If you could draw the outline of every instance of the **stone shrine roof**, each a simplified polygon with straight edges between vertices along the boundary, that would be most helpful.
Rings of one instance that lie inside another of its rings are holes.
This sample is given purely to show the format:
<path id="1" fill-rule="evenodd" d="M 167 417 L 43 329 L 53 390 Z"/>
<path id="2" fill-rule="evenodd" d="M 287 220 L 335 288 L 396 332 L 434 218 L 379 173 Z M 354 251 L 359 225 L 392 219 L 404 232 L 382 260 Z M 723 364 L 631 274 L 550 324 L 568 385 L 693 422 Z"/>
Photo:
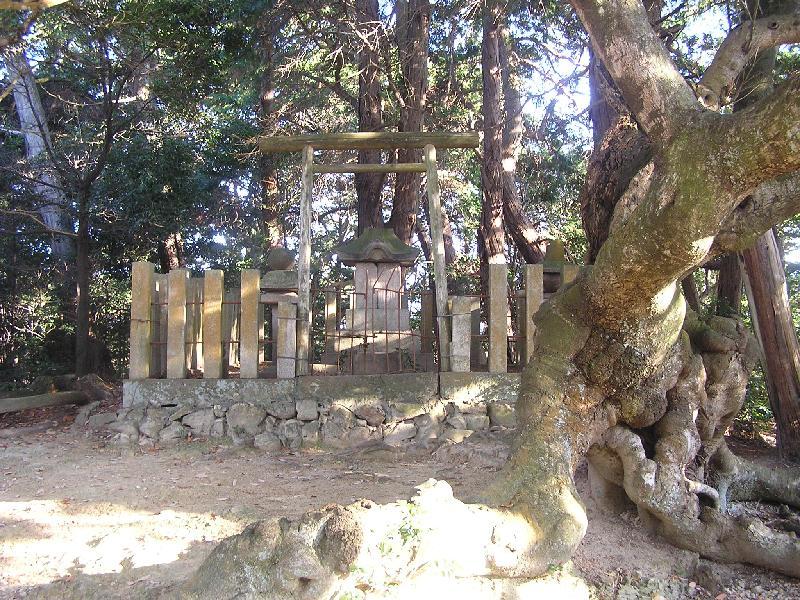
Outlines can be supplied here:
<path id="1" fill-rule="evenodd" d="M 404 243 L 397 237 L 390 228 L 377 228 L 366 228 L 360 236 L 340 246 L 335 250 L 340 261 L 347 266 L 352 266 L 358 263 L 384 263 L 399 264 L 403 266 L 411 266 L 415 261 L 420 251 Z"/>

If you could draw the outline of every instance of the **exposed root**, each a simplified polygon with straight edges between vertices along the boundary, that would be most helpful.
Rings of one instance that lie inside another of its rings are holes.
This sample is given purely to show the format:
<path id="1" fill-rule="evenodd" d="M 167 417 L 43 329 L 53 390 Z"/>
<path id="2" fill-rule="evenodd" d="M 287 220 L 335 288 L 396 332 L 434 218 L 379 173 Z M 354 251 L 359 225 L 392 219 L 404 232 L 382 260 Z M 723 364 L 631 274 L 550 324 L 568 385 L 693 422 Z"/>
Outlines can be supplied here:
<path id="1" fill-rule="evenodd" d="M 549 556 L 549 542 L 555 532 L 540 528 L 518 512 L 462 503 L 453 497 L 451 488 L 446 482 L 430 480 L 417 488 L 410 501 L 381 505 L 361 501 L 345 507 L 331 506 L 293 521 L 261 522 L 250 526 L 243 533 L 223 541 L 213 552 L 193 578 L 177 595 L 186 598 L 214 598 L 251 597 L 305 599 L 345 597 L 353 591 L 380 593 L 435 571 L 437 577 L 452 579 L 525 575 L 533 557 Z"/>

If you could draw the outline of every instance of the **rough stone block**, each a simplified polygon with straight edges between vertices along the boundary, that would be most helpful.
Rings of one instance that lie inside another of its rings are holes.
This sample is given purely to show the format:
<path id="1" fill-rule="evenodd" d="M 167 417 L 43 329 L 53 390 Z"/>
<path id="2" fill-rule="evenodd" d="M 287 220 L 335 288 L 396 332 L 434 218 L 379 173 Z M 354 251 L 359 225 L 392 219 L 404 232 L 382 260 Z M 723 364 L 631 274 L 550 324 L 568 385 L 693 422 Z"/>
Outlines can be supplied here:
<path id="1" fill-rule="evenodd" d="M 355 408 L 354 413 L 359 419 L 363 419 L 368 425 L 375 427 L 383 423 L 386 417 L 383 407 L 377 404 L 362 404 Z"/>
<path id="2" fill-rule="evenodd" d="M 277 399 L 265 405 L 265 409 L 268 414 L 279 419 L 291 419 L 298 415 L 295 402 L 293 399 Z"/>
<path id="3" fill-rule="evenodd" d="M 159 440 L 162 442 L 166 442 L 175 441 L 187 437 L 187 430 L 178 422 L 173 422 L 159 433 Z"/>
<path id="4" fill-rule="evenodd" d="M 492 426 L 493 425 L 510 428 L 516 427 L 516 421 L 514 407 L 510 404 L 498 402 L 493 402 L 488 405 L 488 415 Z"/>
<path id="5" fill-rule="evenodd" d="M 226 415 L 228 430 L 229 434 L 236 445 L 241 445 L 251 443 L 255 435 L 261 431 L 261 424 L 266 415 L 266 410 L 262 407 L 258 407 L 250 404 L 238 403 L 230 407 Z"/>
<path id="6" fill-rule="evenodd" d="M 213 438 L 219 438 L 224 437 L 225 433 L 225 420 L 222 418 L 216 418 L 209 434 Z"/>
<path id="7" fill-rule="evenodd" d="M 296 403 L 296 410 L 297 418 L 302 421 L 313 421 L 317 419 L 319 415 L 317 402 L 312 399 L 299 399 Z"/>
<path id="8" fill-rule="evenodd" d="M 389 445 L 397 445 L 414 438 L 417 432 L 416 426 L 411 422 L 402 422 L 387 430 L 384 434 L 384 442 Z"/>
<path id="9" fill-rule="evenodd" d="M 466 424 L 466 428 L 475 431 L 488 429 L 490 425 L 490 421 L 489 417 L 480 415 L 466 415 L 465 418 Z"/>
<path id="10" fill-rule="evenodd" d="M 288 448 L 292 450 L 296 450 L 300 448 L 303 442 L 302 429 L 302 422 L 294 419 L 281 423 L 278 427 L 278 436 L 283 444 Z"/>
<path id="11" fill-rule="evenodd" d="M 254 437 L 254 447 L 270 451 L 276 451 L 282 449 L 282 444 L 280 438 L 275 434 L 271 432 L 264 432 Z"/>
<path id="12" fill-rule="evenodd" d="M 194 435 L 209 436 L 212 428 L 215 422 L 214 410 L 210 408 L 206 408 L 186 415 L 182 420 L 183 424 L 188 427 Z"/>
<path id="13" fill-rule="evenodd" d="M 520 373 L 460 373 L 444 372 L 439 374 L 440 392 L 443 400 L 452 402 L 458 406 L 463 405 L 487 404 L 491 402 L 504 402 L 514 404 L 519 393 Z"/>
<path id="14" fill-rule="evenodd" d="M 469 437 L 473 434 L 472 430 L 463 429 L 447 428 L 442 436 L 442 439 L 454 442 L 455 443 L 461 443 L 465 439 Z"/>

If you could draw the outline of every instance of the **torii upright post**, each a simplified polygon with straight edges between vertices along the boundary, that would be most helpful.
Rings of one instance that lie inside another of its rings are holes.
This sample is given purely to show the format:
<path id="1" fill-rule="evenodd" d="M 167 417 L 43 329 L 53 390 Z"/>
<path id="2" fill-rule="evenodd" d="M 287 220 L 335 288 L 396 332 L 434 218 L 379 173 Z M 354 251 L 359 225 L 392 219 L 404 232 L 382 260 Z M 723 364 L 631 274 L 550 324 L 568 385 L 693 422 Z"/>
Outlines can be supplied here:
<path id="1" fill-rule="evenodd" d="M 307 144 L 303 149 L 302 157 L 301 192 L 300 204 L 298 264 L 298 290 L 296 368 L 296 374 L 300 376 L 309 374 L 309 345 L 310 323 L 310 287 L 311 283 L 310 272 L 311 244 L 310 237 L 312 197 L 314 172 L 313 167 L 313 147 Z"/>
<path id="2" fill-rule="evenodd" d="M 426 184 L 429 206 L 429 214 L 434 275 L 437 323 L 438 327 L 439 363 L 440 371 L 450 371 L 450 341 L 447 305 L 447 284 L 442 219 L 442 213 L 435 146 L 428 144 L 424 148 L 424 161 L 426 168 L 427 180 Z"/>

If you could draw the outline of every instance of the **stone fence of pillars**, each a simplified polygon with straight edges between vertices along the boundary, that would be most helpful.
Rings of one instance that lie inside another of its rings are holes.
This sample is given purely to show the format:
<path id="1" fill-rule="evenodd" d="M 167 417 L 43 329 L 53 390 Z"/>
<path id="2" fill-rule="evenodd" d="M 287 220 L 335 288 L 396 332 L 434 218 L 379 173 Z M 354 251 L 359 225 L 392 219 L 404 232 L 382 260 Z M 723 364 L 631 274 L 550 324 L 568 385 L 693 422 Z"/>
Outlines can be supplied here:
<path id="1" fill-rule="evenodd" d="M 204 379 L 222 379 L 238 368 L 239 379 L 255 379 L 260 377 L 295 378 L 299 361 L 298 355 L 297 296 L 292 292 L 261 292 L 261 273 L 255 269 L 241 270 L 239 289 L 226 290 L 222 270 L 206 270 L 202 277 L 191 277 L 187 269 L 176 269 L 167 274 L 157 274 L 152 263 L 134 262 L 132 272 L 132 290 L 129 379 L 135 380 L 156 378 L 181 379 L 201 374 Z M 504 373 L 508 370 L 510 315 L 506 264 L 489 265 L 489 295 L 484 304 L 487 314 L 485 334 L 480 331 L 481 298 L 476 296 L 452 296 L 448 299 L 450 340 L 441 347 L 449 349 L 449 371 L 468 372 L 476 368 L 493 373 Z M 534 327 L 532 317 L 551 290 L 572 280 L 579 270 L 575 264 L 561 263 L 556 265 L 524 265 L 522 289 L 515 292 L 518 327 L 517 350 L 521 364 L 527 363 L 533 350 Z M 428 295 L 421 300 L 421 351 L 429 353 L 434 339 L 432 298 Z M 325 290 L 325 336 L 331 335 L 339 325 L 337 309 L 338 291 Z M 264 338 L 265 305 L 271 308 L 271 339 Z M 488 340 L 486 356 L 477 357 L 483 352 L 483 340 Z M 271 369 L 263 369 L 267 357 L 271 365 Z"/>

